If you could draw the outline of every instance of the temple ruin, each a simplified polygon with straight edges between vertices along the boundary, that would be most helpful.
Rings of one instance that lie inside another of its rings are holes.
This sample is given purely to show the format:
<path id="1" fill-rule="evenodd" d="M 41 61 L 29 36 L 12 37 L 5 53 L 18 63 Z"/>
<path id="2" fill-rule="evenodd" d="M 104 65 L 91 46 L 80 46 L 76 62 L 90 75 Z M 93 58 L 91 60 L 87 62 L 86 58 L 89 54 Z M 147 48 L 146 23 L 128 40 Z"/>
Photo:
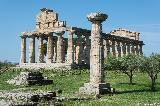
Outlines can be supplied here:
<path id="1" fill-rule="evenodd" d="M 92 43 L 92 38 L 91 33 L 94 33 L 90 30 L 76 27 L 71 27 L 67 26 L 66 21 L 60 21 L 57 13 L 52 10 L 44 8 L 43 8 L 37 16 L 36 19 L 36 25 L 35 29 L 31 32 L 22 32 L 20 38 L 21 36 L 21 51 L 19 67 L 24 68 L 47 68 L 51 69 L 53 68 L 57 69 L 62 68 L 70 69 L 75 66 L 80 65 L 78 66 L 85 65 L 90 66 L 90 62 L 94 56 L 89 52 L 94 52 L 94 49 L 91 48 Z M 102 36 L 102 44 L 103 48 L 101 52 L 103 52 L 104 58 L 108 55 L 110 54 L 115 56 L 118 57 L 132 53 L 135 54 L 139 55 L 143 54 L 142 47 L 144 45 L 143 41 L 140 41 L 140 33 L 136 32 L 133 32 L 125 29 L 119 28 L 119 29 L 111 31 L 110 33 L 105 33 L 100 30 L 102 32 L 100 32 Z M 27 49 L 26 44 L 28 38 L 29 40 L 29 55 L 27 60 Z M 36 41 L 37 43 L 38 52 L 37 54 L 35 53 L 36 47 Z M 66 34 L 69 36 L 66 38 L 64 38 L 64 34 Z M 46 44 L 45 48 L 44 44 Z"/>

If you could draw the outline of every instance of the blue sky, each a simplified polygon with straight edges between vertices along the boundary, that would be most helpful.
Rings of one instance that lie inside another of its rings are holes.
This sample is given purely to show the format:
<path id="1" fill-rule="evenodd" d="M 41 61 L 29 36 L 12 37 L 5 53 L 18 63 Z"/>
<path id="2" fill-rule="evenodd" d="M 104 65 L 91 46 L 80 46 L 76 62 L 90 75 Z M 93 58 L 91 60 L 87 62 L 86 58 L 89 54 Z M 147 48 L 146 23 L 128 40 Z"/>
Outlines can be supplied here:
<path id="1" fill-rule="evenodd" d="M 92 12 L 102 12 L 108 14 L 108 19 L 103 24 L 103 32 L 109 32 L 112 30 L 120 27 L 139 32 L 141 33 L 141 40 L 143 40 L 146 45 L 145 45 L 143 50 L 144 54 L 148 55 L 153 52 L 160 53 L 160 0 L 0 0 L 0 56 L 0 60 L 7 60 L 13 62 L 19 62 L 20 52 L 20 32 L 27 31 L 34 29 L 35 21 L 35 17 L 38 13 L 40 8 L 46 7 L 47 8 L 52 9 L 59 14 L 59 20 L 66 20 L 68 26 L 75 26 L 84 28 L 91 29 L 91 24 L 86 20 L 86 15 Z"/>

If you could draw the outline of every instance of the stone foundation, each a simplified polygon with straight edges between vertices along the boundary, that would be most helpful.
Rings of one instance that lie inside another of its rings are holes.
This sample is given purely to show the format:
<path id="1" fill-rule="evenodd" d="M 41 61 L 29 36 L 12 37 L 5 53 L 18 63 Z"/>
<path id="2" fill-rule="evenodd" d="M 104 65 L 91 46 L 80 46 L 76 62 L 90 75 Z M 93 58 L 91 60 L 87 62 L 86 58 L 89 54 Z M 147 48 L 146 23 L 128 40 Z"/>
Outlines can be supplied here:
<path id="1" fill-rule="evenodd" d="M 88 95 L 97 94 L 108 94 L 111 90 L 111 88 L 109 83 L 102 83 L 96 84 L 92 83 L 94 84 L 90 83 L 86 83 L 85 82 L 84 87 L 79 88 L 79 92 L 83 94 L 90 94 Z"/>
<path id="2" fill-rule="evenodd" d="M 23 63 L 21 64 L 20 64 L 16 67 L 23 68 L 36 69 L 44 68 L 47 69 L 58 69 L 69 70 L 74 67 L 74 65 L 67 63 L 52 63 L 48 64 L 44 63 Z"/>

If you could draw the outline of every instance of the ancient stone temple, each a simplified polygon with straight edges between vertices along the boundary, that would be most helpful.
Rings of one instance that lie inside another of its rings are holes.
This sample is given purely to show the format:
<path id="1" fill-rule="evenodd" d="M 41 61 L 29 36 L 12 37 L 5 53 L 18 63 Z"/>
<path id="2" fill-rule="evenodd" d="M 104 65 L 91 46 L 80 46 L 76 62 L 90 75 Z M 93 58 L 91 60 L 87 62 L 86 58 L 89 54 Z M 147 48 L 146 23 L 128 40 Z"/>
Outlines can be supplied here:
<path id="1" fill-rule="evenodd" d="M 44 8 L 43 8 L 37 16 L 36 19 L 36 27 L 30 32 L 22 32 L 20 38 L 21 36 L 21 53 L 19 67 L 24 68 L 50 68 L 48 69 L 57 68 L 55 69 L 63 68 L 70 69 L 75 66 L 84 66 L 82 65 L 90 66 L 90 60 L 91 62 L 94 56 L 89 52 L 94 52 L 94 50 L 91 45 L 95 45 L 91 43 L 92 41 L 92 36 L 91 30 L 75 27 L 71 27 L 67 26 L 66 21 L 60 21 L 57 13 L 52 10 Z M 125 29 L 119 28 L 119 29 L 112 31 L 109 33 L 104 33 L 101 29 L 99 30 L 102 36 L 101 37 L 103 48 L 101 52 L 103 52 L 104 57 L 105 57 L 110 54 L 111 54 L 118 57 L 118 56 L 122 56 L 128 54 L 133 53 L 138 55 L 143 53 L 142 51 L 143 41 L 139 41 L 140 33 L 136 32 L 132 32 Z M 29 47 L 27 47 L 27 40 L 29 40 Z M 95 24 L 91 24 L 93 29 Z M 68 36 L 65 38 L 64 34 Z M 94 34 L 99 33 L 98 31 Z M 92 20 L 88 20 L 91 21 L 92 23 Z"/>

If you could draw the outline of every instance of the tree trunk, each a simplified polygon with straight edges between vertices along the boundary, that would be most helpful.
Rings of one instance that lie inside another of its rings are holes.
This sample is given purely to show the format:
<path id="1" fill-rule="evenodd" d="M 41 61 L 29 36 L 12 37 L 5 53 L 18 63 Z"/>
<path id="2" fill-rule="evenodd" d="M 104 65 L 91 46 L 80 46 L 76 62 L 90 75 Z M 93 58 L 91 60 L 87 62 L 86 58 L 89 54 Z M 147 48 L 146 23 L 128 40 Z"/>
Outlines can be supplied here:
<path id="1" fill-rule="evenodd" d="M 133 85 L 133 74 L 131 69 L 129 78 L 130 80 L 130 84 Z"/>
<path id="2" fill-rule="evenodd" d="M 154 93 L 156 89 L 155 85 L 156 85 L 155 81 L 155 77 L 151 77 L 151 89 Z"/>

